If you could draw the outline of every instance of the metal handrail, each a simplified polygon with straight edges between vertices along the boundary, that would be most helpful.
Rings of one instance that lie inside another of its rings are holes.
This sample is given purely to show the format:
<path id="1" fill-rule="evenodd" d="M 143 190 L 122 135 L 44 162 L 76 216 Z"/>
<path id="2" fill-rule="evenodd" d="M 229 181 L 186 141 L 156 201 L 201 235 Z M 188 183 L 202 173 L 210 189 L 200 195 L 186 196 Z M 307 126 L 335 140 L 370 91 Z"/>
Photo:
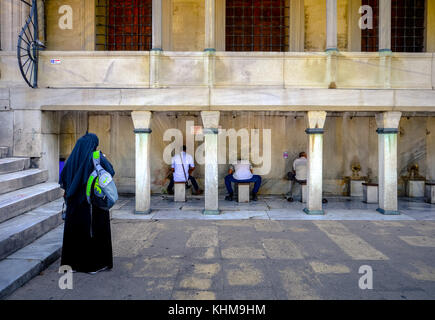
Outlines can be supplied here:
<path id="1" fill-rule="evenodd" d="M 26 22 L 19 35 L 17 46 L 17 55 L 19 68 L 22 75 L 27 84 L 32 88 L 37 88 L 38 74 L 38 65 L 39 51 L 46 47 L 39 39 L 38 19 L 37 0 L 34 0 L 30 3 L 24 0 L 19 0 L 30 7 L 30 14 L 26 21 Z"/>

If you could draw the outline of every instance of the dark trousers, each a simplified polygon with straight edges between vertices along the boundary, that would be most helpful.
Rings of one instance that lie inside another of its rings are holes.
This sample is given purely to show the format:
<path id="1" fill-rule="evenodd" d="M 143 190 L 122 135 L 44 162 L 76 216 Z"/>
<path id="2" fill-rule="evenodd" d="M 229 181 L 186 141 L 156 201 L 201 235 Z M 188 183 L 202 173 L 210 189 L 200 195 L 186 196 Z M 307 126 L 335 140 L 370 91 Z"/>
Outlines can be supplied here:
<path id="1" fill-rule="evenodd" d="M 195 191 L 198 191 L 199 189 L 196 179 L 192 176 L 190 174 L 188 179 L 190 180 Z M 170 180 L 170 182 L 167 189 L 168 192 L 172 192 L 174 187 L 174 182 L 173 175 Z"/>
<path id="2" fill-rule="evenodd" d="M 257 194 L 261 185 L 261 180 L 262 182 L 261 176 L 257 175 L 252 175 L 254 176 L 250 179 L 246 180 L 238 180 L 234 178 L 232 174 L 230 174 L 225 177 L 225 183 L 228 193 L 231 194 L 233 193 L 232 185 L 233 181 L 235 183 L 249 183 L 253 182 L 254 186 L 253 193 Z"/>

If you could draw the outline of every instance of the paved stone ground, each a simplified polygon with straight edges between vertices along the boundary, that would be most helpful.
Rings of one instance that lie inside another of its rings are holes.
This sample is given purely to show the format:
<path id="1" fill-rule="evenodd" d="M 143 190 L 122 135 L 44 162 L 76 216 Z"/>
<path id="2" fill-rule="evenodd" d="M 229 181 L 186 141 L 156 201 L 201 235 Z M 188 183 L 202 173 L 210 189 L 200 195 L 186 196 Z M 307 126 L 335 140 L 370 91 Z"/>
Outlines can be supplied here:
<path id="1" fill-rule="evenodd" d="M 435 220 L 435 205 L 429 204 L 420 199 L 399 198 L 399 209 L 402 215 L 394 216 L 383 215 L 376 211 L 378 204 L 367 204 L 362 202 L 362 198 L 340 197 L 328 197 L 328 203 L 323 205 L 325 216 L 314 216 L 306 215 L 303 211 L 305 204 L 298 201 L 290 203 L 282 196 L 259 196 L 259 202 L 241 203 L 225 201 L 223 195 L 219 197 L 219 207 L 222 213 L 218 216 L 205 216 L 201 213 L 204 206 L 204 198 L 200 196 L 190 196 L 186 203 L 174 203 L 173 196 L 157 195 L 151 198 L 151 207 L 154 211 L 149 215 L 134 215 L 135 199 L 124 197 L 119 200 L 112 212 L 112 217 L 116 219 L 143 220 L 185 219 L 202 220 L 230 220 L 251 219 L 274 220 L 391 220 Z"/>
<path id="2" fill-rule="evenodd" d="M 435 221 L 418 221 L 414 220 L 392 221 L 310 221 L 257 219 L 235 220 L 124 220 L 116 219 L 111 221 L 114 258 L 114 270 L 93 275 L 73 273 L 74 289 L 61 291 L 58 286 L 58 275 L 59 261 L 11 295 L 10 299 L 248 299 L 435 299 Z M 361 265 L 370 265 L 373 270 L 373 290 L 361 290 L 358 285 L 361 276 L 358 272 Z"/>

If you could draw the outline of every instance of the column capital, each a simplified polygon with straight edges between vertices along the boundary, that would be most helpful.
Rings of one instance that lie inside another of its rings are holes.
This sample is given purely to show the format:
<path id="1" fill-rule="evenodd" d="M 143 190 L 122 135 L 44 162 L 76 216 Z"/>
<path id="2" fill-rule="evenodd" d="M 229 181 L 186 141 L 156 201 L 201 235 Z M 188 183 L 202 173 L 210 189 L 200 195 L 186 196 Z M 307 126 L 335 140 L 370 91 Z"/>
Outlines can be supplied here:
<path id="1" fill-rule="evenodd" d="M 312 129 L 323 129 L 326 118 L 327 112 L 323 111 L 308 111 L 305 116 L 307 128 L 308 131 L 312 131 Z M 321 131 L 317 132 L 315 133 L 321 133 L 319 132 Z"/>
<path id="2" fill-rule="evenodd" d="M 204 129 L 218 129 L 219 124 L 220 112 L 218 111 L 202 111 L 201 114 L 203 125 Z"/>
<path id="3" fill-rule="evenodd" d="M 378 131 L 384 131 L 381 133 L 394 133 L 393 130 L 385 130 L 388 129 L 397 129 L 398 128 L 402 112 L 384 112 L 376 114 L 376 121 L 378 129 Z M 390 132 L 385 132 L 387 131 L 392 131 Z"/>
<path id="4" fill-rule="evenodd" d="M 150 111 L 133 111 L 132 110 L 131 115 L 136 133 L 136 131 L 150 130 L 150 125 L 152 114 Z"/>

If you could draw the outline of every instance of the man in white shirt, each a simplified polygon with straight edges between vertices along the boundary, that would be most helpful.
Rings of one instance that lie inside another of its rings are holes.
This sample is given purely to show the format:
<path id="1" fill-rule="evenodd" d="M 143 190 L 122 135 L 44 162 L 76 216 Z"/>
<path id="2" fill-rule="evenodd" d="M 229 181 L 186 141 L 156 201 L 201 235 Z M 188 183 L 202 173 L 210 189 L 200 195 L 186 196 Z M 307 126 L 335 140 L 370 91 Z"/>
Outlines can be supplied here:
<path id="1" fill-rule="evenodd" d="M 231 165 L 228 174 L 225 178 L 225 183 L 228 193 L 225 199 L 229 201 L 233 201 L 233 195 L 232 182 L 239 183 L 249 183 L 254 182 L 254 188 L 252 192 L 252 200 L 257 201 L 258 199 L 257 194 L 261 185 L 261 177 L 258 175 L 253 175 L 252 167 L 249 161 L 245 160 L 239 160 L 235 164 Z"/>
<path id="2" fill-rule="evenodd" d="M 183 146 L 183 150 L 181 153 L 177 154 L 172 158 L 172 162 L 171 166 L 173 174 L 167 189 L 168 194 L 173 194 L 174 182 L 185 182 L 190 180 L 194 189 L 192 193 L 196 195 L 203 193 L 199 188 L 195 178 L 191 174 L 195 168 L 193 157 L 189 154 L 186 153 L 186 146 Z"/>
<path id="3" fill-rule="evenodd" d="M 301 152 L 298 157 L 293 163 L 293 173 L 291 176 L 289 195 L 287 199 L 290 203 L 294 200 L 294 196 L 297 195 L 298 200 L 302 200 L 302 189 L 301 184 L 306 183 L 307 179 L 307 166 L 308 164 L 307 155 L 305 152 Z"/>
<path id="4" fill-rule="evenodd" d="M 298 200 L 302 201 L 302 184 L 307 183 L 307 168 L 308 164 L 307 155 L 304 151 L 299 154 L 299 158 L 296 159 L 293 164 L 293 174 L 291 175 L 290 188 L 288 195 L 289 195 L 287 199 L 290 203 L 294 201 L 294 195 L 297 195 Z M 322 201 L 324 203 L 328 203 L 327 199 L 323 198 Z M 293 189 L 297 189 L 296 193 Z"/>

